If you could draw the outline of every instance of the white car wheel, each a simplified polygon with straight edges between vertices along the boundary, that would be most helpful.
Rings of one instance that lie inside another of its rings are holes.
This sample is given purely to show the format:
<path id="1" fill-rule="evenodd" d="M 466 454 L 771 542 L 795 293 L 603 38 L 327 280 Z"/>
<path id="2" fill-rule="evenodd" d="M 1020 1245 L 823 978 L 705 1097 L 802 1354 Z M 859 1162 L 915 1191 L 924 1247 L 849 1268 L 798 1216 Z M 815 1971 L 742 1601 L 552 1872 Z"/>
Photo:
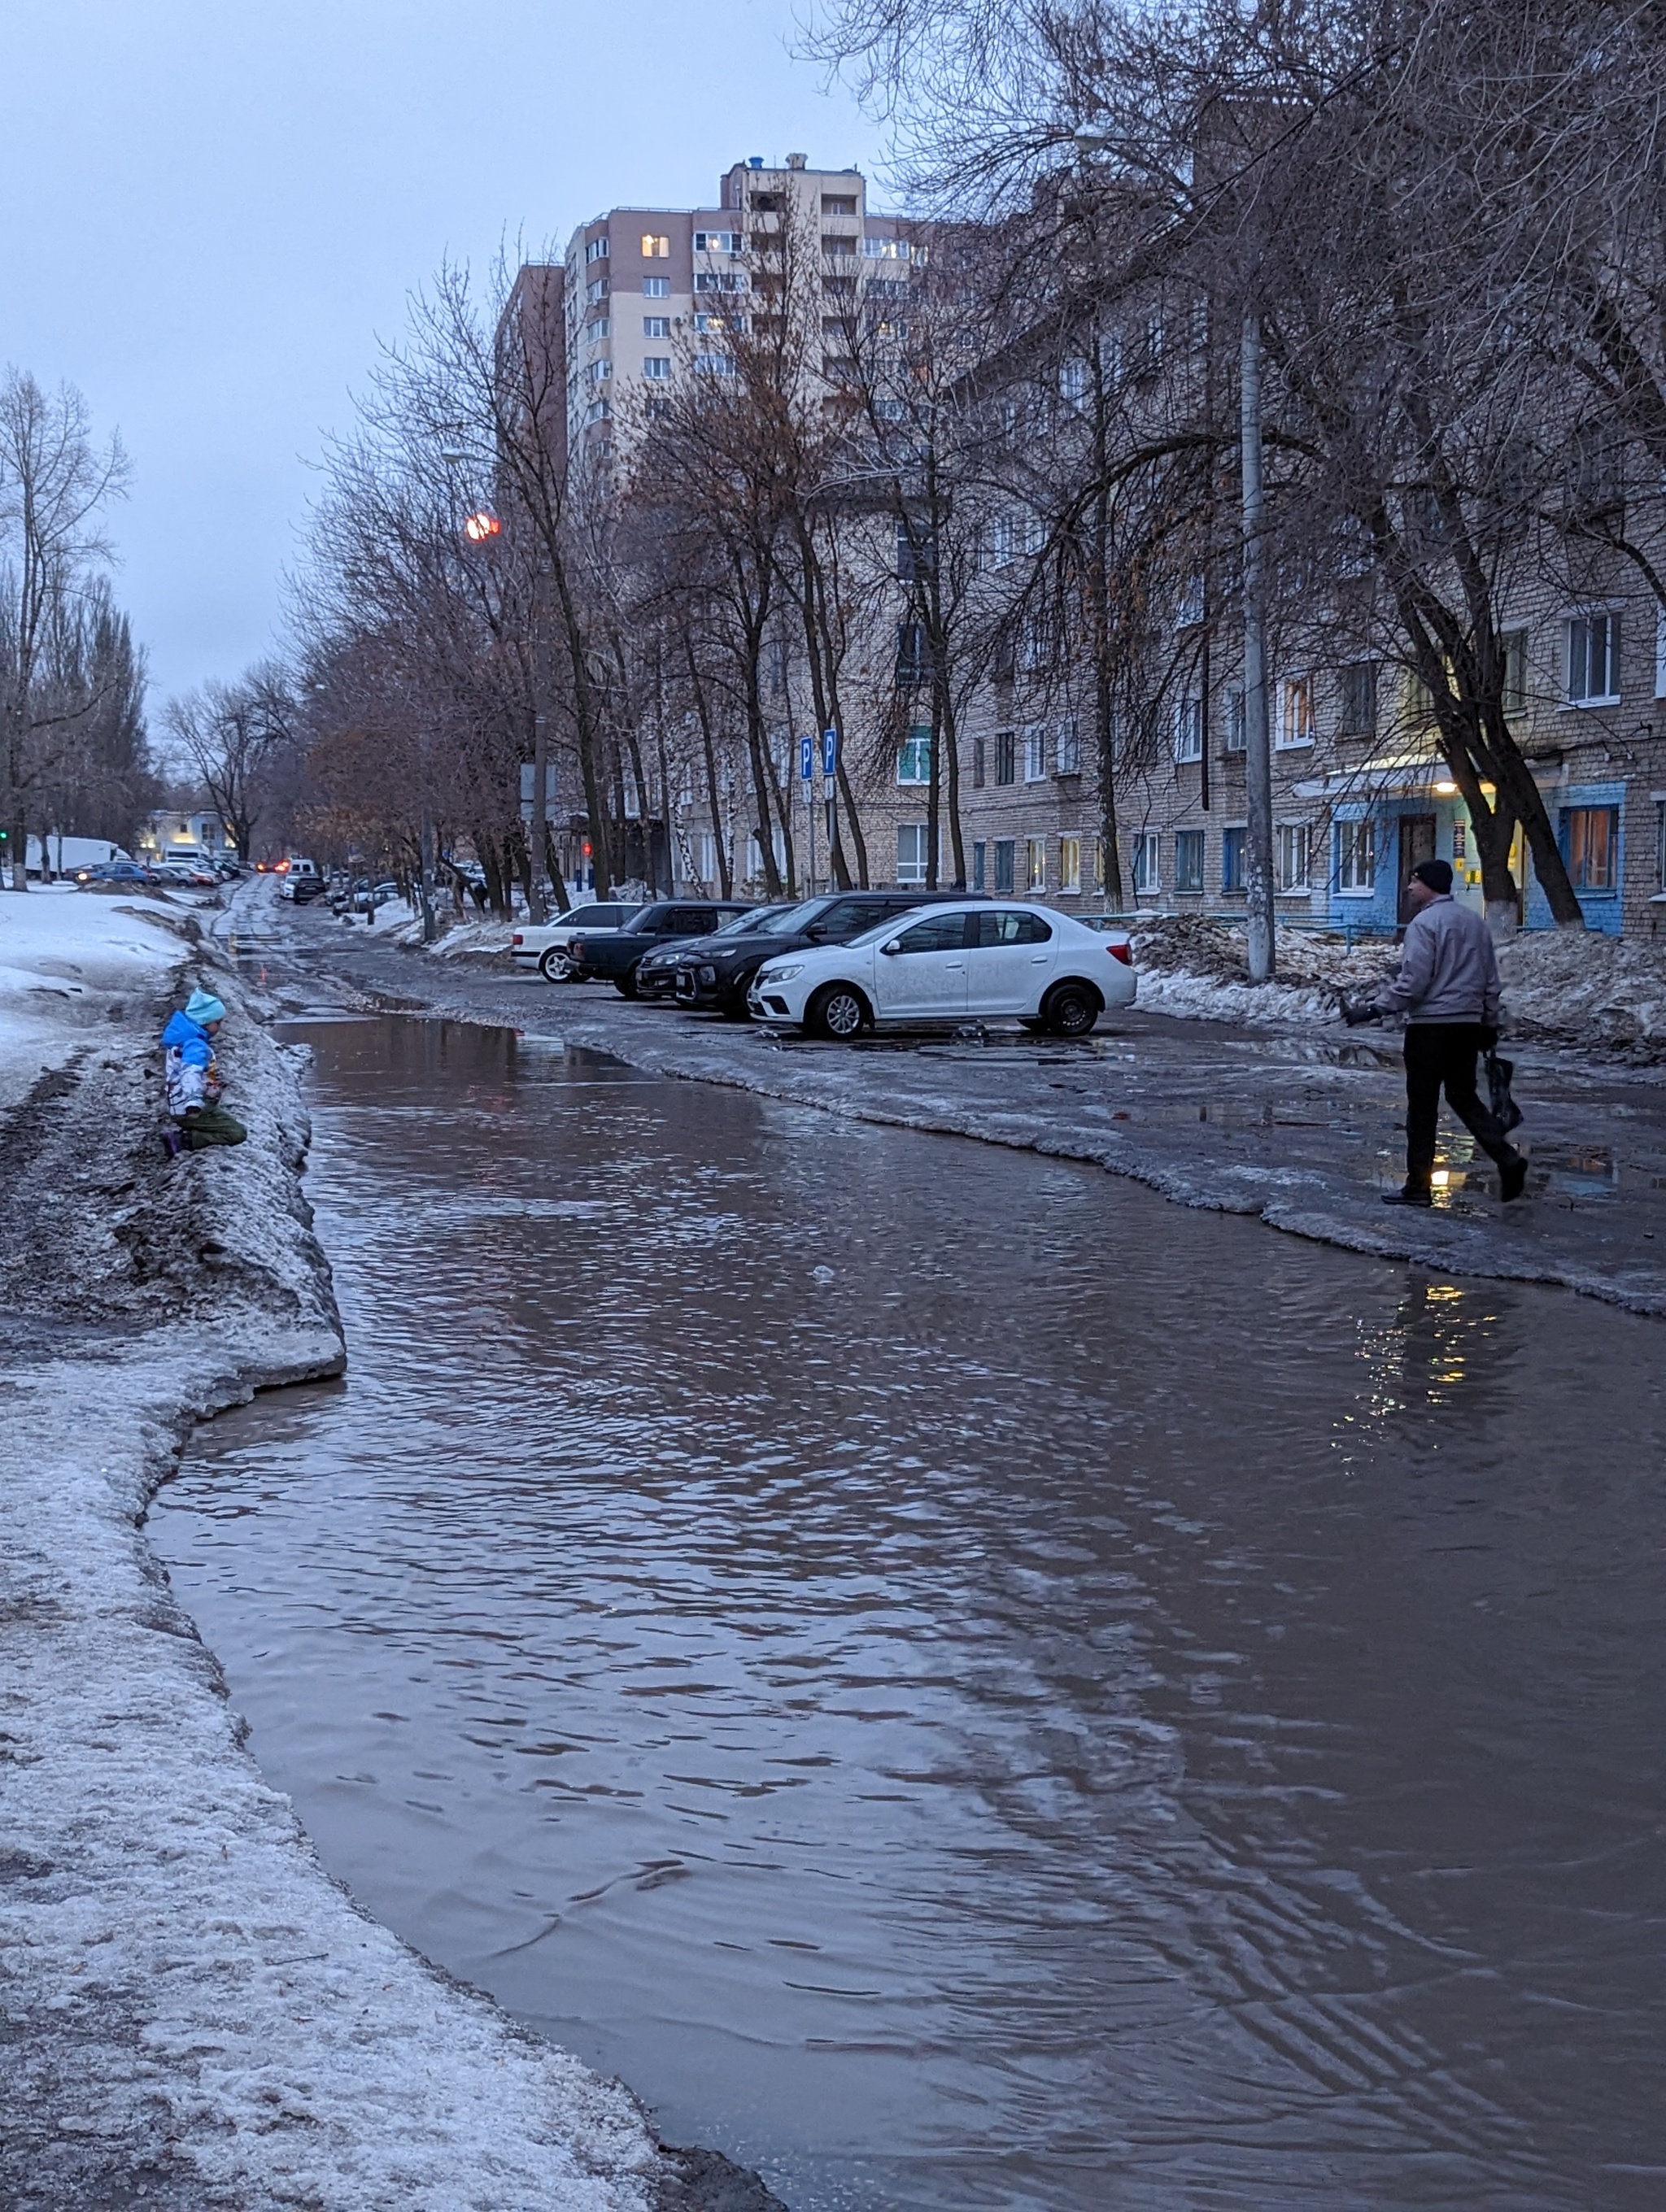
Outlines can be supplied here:
<path id="1" fill-rule="evenodd" d="M 571 981 L 573 970 L 565 951 L 558 946 L 550 946 L 541 955 L 538 963 L 539 975 L 548 982 L 554 983 Z"/>

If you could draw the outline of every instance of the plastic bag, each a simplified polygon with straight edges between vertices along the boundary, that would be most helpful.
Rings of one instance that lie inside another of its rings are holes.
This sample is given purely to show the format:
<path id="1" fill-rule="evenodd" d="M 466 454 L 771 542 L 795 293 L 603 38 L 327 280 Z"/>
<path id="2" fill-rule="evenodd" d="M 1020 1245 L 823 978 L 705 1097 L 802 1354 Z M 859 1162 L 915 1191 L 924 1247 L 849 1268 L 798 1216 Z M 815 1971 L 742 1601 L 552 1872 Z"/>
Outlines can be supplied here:
<path id="1" fill-rule="evenodd" d="M 1505 1132 L 1514 1129 L 1523 1119 L 1523 1111 L 1514 1100 L 1511 1091 L 1515 1064 L 1493 1051 L 1486 1055 L 1486 1068 L 1491 1110 Z"/>

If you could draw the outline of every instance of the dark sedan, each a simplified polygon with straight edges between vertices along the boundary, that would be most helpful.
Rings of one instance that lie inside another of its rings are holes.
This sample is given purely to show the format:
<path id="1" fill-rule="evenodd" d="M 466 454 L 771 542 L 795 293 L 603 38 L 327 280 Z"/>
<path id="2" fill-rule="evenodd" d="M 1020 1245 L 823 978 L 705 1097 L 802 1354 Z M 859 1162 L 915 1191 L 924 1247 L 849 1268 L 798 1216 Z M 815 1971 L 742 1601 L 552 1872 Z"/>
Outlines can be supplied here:
<path id="1" fill-rule="evenodd" d="M 684 947 L 677 966 L 676 992 L 678 1004 L 686 1009 L 716 1011 L 733 1019 L 748 1019 L 747 994 L 763 961 L 809 945 L 846 943 L 863 932 L 921 906 L 943 901 L 964 902 L 970 895 L 964 890 L 881 890 L 842 892 L 822 896 L 777 911 L 744 937 L 724 936 L 701 945 Z"/>
<path id="2" fill-rule="evenodd" d="M 638 964 L 650 951 L 664 948 L 668 939 L 703 938 L 715 933 L 723 924 L 751 910 L 745 902 L 735 901 L 675 900 L 652 902 L 637 909 L 622 927 L 596 933 L 577 933 L 569 943 L 568 957 L 575 981 L 611 981 L 623 996 L 636 996 L 635 973 Z"/>
<path id="3" fill-rule="evenodd" d="M 635 995 L 642 1000 L 669 1000 L 675 997 L 678 969 L 687 959 L 699 960 L 704 947 L 765 930 L 781 915 L 796 910 L 796 901 L 751 908 L 726 922 L 714 935 L 690 940 L 674 936 L 664 940 L 639 962 L 635 975 Z"/>

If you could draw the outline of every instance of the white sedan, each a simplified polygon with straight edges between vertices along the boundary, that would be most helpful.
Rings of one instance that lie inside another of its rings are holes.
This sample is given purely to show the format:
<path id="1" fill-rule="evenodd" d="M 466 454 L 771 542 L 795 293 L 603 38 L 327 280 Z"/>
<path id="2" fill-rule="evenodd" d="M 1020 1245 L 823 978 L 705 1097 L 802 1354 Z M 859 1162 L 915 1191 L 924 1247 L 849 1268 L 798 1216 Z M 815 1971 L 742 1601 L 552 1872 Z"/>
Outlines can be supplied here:
<path id="1" fill-rule="evenodd" d="M 637 902 L 593 902 L 569 909 L 550 923 L 542 926 L 526 924 L 514 933 L 511 941 L 512 956 L 516 964 L 536 968 L 547 982 L 570 981 L 573 971 L 566 953 L 572 937 L 577 931 L 597 933 L 618 929 L 637 909 Z"/>
<path id="2" fill-rule="evenodd" d="M 1132 1005 L 1137 988 L 1127 931 L 1097 932 L 1049 908 L 985 900 L 933 907 L 915 919 L 894 920 L 840 945 L 820 946 L 777 956 L 760 967 L 747 1000 L 755 1019 L 770 1028 L 800 1027 L 813 1035 L 846 1041 L 873 1025 L 952 1022 L 988 1017 L 1014 1018 L 1025 1027 L 1070 1038 L 1088 1035 L 1104 1011 Z"/>

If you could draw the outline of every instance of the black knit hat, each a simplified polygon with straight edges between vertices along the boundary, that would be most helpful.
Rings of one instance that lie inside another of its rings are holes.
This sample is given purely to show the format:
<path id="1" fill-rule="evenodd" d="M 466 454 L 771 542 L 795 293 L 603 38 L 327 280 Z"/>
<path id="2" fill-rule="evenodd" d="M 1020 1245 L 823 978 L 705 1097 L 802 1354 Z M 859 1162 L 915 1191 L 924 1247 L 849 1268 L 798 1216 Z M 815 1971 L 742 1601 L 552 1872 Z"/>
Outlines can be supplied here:
<path id="1" fill-rule="evenodd" d="M 1453 871 L 1450 865 L 1444 860 L 1432 859 L 1420 863 L 1413 871 L 1414 877 L 1438 894 L 1444 896 L 1451 894 L 1453 881 Z"/>

